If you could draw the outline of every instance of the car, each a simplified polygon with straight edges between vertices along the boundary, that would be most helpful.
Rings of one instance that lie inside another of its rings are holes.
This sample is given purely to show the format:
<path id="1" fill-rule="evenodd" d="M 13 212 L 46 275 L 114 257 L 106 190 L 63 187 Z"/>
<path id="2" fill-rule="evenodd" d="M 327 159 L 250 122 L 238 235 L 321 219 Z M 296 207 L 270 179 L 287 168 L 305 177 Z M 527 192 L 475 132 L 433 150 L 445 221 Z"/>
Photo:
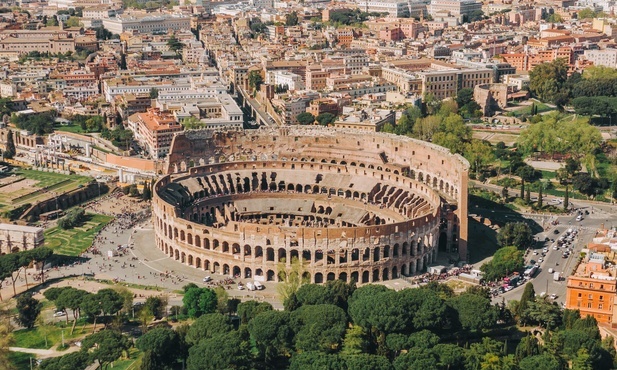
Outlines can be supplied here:
<path id="1" fill-rule="evenodd" d="M 550 299 L 554 300 L 557 299 L 558 296 L 555 294 L 551 294 L 550 297 Z"/>
<path id="2" fill-rule="evenodd" d="M 561 232 L 557 229 L 555 229 L 554 232 L 554 234 L 558 234 Z"/>
<path id="3" fill-rule="evenodd" d="M 535 251 L 534 250 L 533 255 L 538 255 L 538 253 L 539 252 Z"/>
<path id="4" fill-rule="evenodd" d="M 548 249 L 546 246 L 545 249 L 544 247 L 542 251 L 545 253 L 549 252 L 548 251 Z"/>
<path id="5" fill-rule="evenodd" d="M 239 283 L 237 287 L 239 291 L 240 290 L 244 290 L 245 288 L 243 284 L 241 283 Z"/>
<path id="6" fill-rule="evenodd" d="M 203 281 L 204 283 L 212 281 L 212 280 L 211 276 L 207 276 L 203 278 Z"/>
<path id="7" fill-rule="evenodd" d="M 56 317 L 62 317 L 66 316 L 66 312 L 64 311 L 59 311 L 55 312 L 53 316 Z"/>
<path id="8" fill-rule="evenodd" d="M 507 292 L 513 289 L 515 287 L 511 286 L 508 286 L 503 289 Z"/>
<path id="9" fill-rule="evenodd" d="M 564 253 L 562 256 L 562 258 L 568 258 L 569 254 L 570 253 Z"/>
<path id="10" fill-rule="evenodd" d="M 538 261 L 538 263 L 540 263 L 544 262 L 544 258 L 539 258 Z"/>
<path id="11" fill-rule="evenodd" d="M 554 245 L 552 249 L 554 250 L 558 250 L 560 248 L 556 245 Z"/>
<path id="12" fill-rule="evenodd" d="M 576 217 L 576 221 L 582 221 L 583 220 L 583 216 L 581 215 L 580 215 Z"/>

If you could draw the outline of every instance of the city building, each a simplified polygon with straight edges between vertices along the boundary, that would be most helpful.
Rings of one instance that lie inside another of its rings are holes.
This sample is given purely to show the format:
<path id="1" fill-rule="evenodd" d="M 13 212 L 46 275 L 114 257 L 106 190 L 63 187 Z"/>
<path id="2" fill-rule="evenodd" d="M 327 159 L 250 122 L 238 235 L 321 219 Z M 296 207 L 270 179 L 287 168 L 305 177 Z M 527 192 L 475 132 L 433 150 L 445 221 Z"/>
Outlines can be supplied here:
<path id="1" fill-rule="evenodd" d="M 137 31 L 141 33 L 165 33 L 171 30 L 175 31 L 186 30 L 190 30 L 190 17 L 182 15 L 171 15 L 165 14 L 155 15 L 137 14 L 125 14 L 103 19 L 103 26 L 109 31 L 115 34 L 120 34 L 128 30 Z"/>
<path id="2" fill-rule="evenodd" d="M 166 112 L 162 112 L 157 108 L 149 108 L 145 113 L 136 113 L 128 117 L 127 126 L 134 134 L 134 138 L 153 159 L 160 159 L 164 157 L 168 154 L 173 137 L 175 133 L 183 131 L 183 127 L 176 119 L 173 114 Z"/>

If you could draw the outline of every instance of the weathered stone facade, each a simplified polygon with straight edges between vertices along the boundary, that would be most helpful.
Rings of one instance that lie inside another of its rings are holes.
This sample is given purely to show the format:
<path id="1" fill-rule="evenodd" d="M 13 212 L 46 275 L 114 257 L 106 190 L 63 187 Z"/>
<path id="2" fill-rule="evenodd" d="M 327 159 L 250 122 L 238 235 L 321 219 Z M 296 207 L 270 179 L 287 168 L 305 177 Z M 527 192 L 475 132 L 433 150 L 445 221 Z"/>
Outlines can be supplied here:
<path id="1" fill-rule="evenodd" d="M 44 228 L 8 224 L 0 224 L 0 254 L 5 254 L 29 250 L 43 245 L 44 239 Z"/>
<path id="2" fill-rule="evenodd" d="M 443 250 L 459 253 L 462 260 L 467 256 L 467 177 L 469 165 L 466 160 L 441 147 L 400 136 L 318 128 L 281 128 L 228 133 L 188 132 L 175 136 L 169 158 L 169 174 L 156 182 L 153 203 L 153 216 L 157 247 L 173 258 L 194 267 L 228 275 L 275 281 L 282 269 L 289 270 L 293 260 L 298 259 L 307 278 L 316 283 L 337 279 L 365 283 L 391 279 L 421 271 L 436 258 L 440 236 Z"/>

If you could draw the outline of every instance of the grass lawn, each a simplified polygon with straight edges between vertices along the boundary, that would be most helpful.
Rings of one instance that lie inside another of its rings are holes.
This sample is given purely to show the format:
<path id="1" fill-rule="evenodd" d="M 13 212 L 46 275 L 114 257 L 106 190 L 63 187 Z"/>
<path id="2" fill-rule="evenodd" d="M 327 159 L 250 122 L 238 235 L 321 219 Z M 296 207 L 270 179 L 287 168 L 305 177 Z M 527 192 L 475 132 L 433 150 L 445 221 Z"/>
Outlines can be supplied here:
<path id="1" fill-rule="evenodd" d="M 139 350 L 133 347 L 129 351 L 129 358 L 113 362 L 113 370 L 136 370 L 139 368 L 140 360 L 143 354 Z"/>
<path id="2" fill-rule="evenodd" d="M 51 228 L 45 231 L 45 246 L 52 248 L 56 254 L 75 257 L 90 247 L 94 238 L 103 227 L 112 220 L 112 217 L 96 214 L 87 214 L 88 220 L 82 225 L 68 230 L 64 230 L 58 227 Z"/>
<path id="3" fill-rule="evenodd" d="M 61 344 L 62 340 L 62 332 L 64 329 L 64 339 L 66 343 L 87 334 L 91 334 L 91 325 L 89 324 L 84 328 L 83 323 L 81 326 L 79 320 L 74 332 L 71 336 L 72 313 L 69 313 L 69 322 L 68 327 L 61 328 L 62 326 L 67 324 L 63 321 L 54 325 L 48 325 L 47 342 L 47 347 L 45 344 L 45 333 L 39 330 L 39 327 L 17 330 L 13 332 L 14 340 L 13 346 L 23 348 L 44 349 L 48 349 Z"/>
<path id="4" fill-rule="evenodd" d="M 532 105 L 528 105 L 520 109 L 514 110 L 513 112 L 516 117 L 518 117 L 525 114 L 527 115 L 531 115 L 531 109 Z M 550 107 L 543 103 L 537 101 L 533 101 L 537 107 L 537 112 L 540 113 L 550 111 L 556 109 Z"/>
<path id="5" fill-rule="evenodd" d="M 547 171 L 543 170 L 541 171 L 542 175 L 542 179 L 547 180 L 551 180 L 555 178 L 556 177 L 556 173 L 553 171 Z"/>
<path id="6" fill-rule="evenodd" d="M 75 189 L 92 181 L 90 177 L 75 175 L 67 175 L 56 173 L 25 169 L 18 169 L 12 173 L 26 180 L 32 180 L 28 183 L 23 182 L 23 186 L 15 188 L 15 185 L 20 185 L 20 180 L 12 185 L 16 190 L 10 191 L 0 191 L 0 204 L 17 207 L 27 203 L 34 203 L 38 201 L 42 201 L 54 197 L 53 193 L 61 193 Z M 46 191 L 41 191 L 42 188 L 46 188 Z"/>
<path id="7" fill-rule="evenodd" d="M 72 125 L 54 125 L 54 131 L 67 132 L 75 133 L 79 134 L 86 133 L 81 129 L 82 128 L 78 125 L 70 124 Z"/>
<path id="8" fill-rule="evenodd" d="M 31 354 L 19 352 L 9 352 L 8 357 L 9 363 L 16 369 L 30 369 L 30 360 L 32 357 L 32 363 L 35 367 L 35 362 L 36 356 Z"/>

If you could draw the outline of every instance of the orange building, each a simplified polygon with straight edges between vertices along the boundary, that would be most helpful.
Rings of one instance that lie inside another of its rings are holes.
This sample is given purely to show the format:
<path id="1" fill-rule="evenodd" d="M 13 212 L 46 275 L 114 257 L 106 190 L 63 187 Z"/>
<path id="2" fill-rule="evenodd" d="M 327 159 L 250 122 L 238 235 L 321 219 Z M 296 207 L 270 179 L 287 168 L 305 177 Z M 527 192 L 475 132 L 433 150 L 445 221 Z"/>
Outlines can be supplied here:
<path id="1" fill-rule="evenodd" d="M 591 251 L 591 249 L 599 250 L 600 249 L 611 249 L 606 246 L 600 246 L 600 248 L 590 248 L 590 253 L 586 259 L 586 262 L 582 262 L 575 273 L 567 279 L 566 308 L 580 311 L 581 316 L 593 316 L 600 323 L 617 326 L 614 322 L 616 308 L 614 305 L 617 289 L 617 280 L 614 267 L 607 267 L 606 260 L 606 254 Z"/>

